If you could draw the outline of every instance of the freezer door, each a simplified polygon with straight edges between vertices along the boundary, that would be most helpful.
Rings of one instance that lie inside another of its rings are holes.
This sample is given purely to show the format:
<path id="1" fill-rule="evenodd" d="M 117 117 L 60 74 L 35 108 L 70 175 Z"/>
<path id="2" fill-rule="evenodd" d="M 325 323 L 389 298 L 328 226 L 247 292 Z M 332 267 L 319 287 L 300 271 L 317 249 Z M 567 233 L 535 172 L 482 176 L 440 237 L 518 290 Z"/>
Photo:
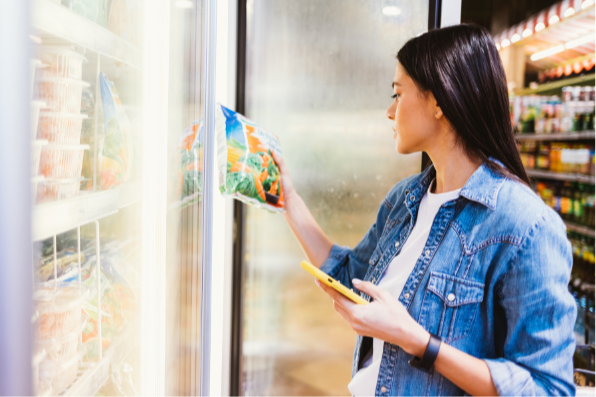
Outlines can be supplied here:
<path id="1" fill-rule="evenodd" d="M 312 1 L 259 0 L 247 2 L 246 81 L 246 110 L 248 117 L 279 136 L 286 162 L 296 189 L 327 235 L 337 244 L 354 247 L 373 224 L 381 201 L 397 181 L 421 171 L 421 154 L 401 155 L 396 152 L 391 121 L 385 116 L 391 100 L 397 50 L 410 38 L 427 31 L 429 20 L 429 3 L 420 1 L 348 1 L 344 0 Z M 248 395 L 347 395 L 350 378 L 355 335 L 334 311 L 328 298 L 315 285 L 311 276 L 299 267 L 305 256 L 282 216 L 249 207 L 246 211 L 243 259 L 242 337 L 238 393 Z"/>

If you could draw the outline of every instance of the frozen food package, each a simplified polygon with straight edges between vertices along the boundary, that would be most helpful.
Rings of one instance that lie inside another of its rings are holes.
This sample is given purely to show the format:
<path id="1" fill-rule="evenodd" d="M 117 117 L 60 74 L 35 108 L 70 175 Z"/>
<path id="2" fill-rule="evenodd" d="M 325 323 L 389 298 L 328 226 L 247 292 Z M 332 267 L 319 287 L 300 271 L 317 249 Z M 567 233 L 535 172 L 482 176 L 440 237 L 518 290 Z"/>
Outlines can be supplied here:
<path id="1" fill-rule="evenodd" d="M 274 212 L 284 212 L 284 201 L 279 168 L 273 159 L 272 152 L 281 155 L 281 150 L 279 140 L 275 135 L 263 129 L 247 118 L 240 114 L 229 109 L 218 103 L 216 107 L 216 126 L 218 158 L 219 184 L 221 193 L 225 196 L 234 197 L 248 204 Z"/>
<path id="2" fill-rule="evenodd" d="M 204 124 L 202 119 L 191 123 L 182 133 L 179 143 L 179 166 L 173 167 L 178 174 L 175 179 L 178 184 L 177 190 L 182 199 L 192 197 L 200 194 L 202 186 L 202 176 L 203 166 L 202 159 L 203 149 L 202 144 Z"/>
<path id="3" fill-rule="evenodd" d="M 133 150 L 130 129 L 130 123 L 122 104 L 118 93 L 114 84 L 102 73 L 100 73 L 101 96 L 104 119 L 104 130 L 105 136 L 101 152 L 101 189 L 107 189 L 122 184 L 130 179 Z"/>

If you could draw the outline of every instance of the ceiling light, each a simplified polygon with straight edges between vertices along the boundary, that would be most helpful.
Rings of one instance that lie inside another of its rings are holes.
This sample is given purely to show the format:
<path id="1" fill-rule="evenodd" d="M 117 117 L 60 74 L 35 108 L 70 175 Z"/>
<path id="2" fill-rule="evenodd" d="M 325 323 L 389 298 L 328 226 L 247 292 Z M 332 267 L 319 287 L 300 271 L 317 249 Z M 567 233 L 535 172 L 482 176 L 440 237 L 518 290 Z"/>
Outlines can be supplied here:
<path id="1" fill-rule="evenodd" d="M 555 24 L 555 23 L 559 22 L 560 19 L 558 15 L 554 15 L 550 17 L 548 21 L 549 23 L 549 25 Z"/>
<path id="2" fill-rule="evenodd" d="M 193 8 L 194 4 L 194 2 L 190 0 L 176 0 L 174 3 L 175 7 L 183 9 L 188 9 Z"/>
<path id="3" fill-rule="evenodd" d="M 575 10 L 574 9 L 570 7 L 571 8 L 569 8 L 565 11 L 564 16 L 566 18 L 571 16 L 575 14 Z"/>
<path id="4" fill-rule="evenodd" d="M 538 32 L 544 29 L 545 28 L 545 24 L 543 22 L 539 22 L 535 27 L 535 31 Z"/>
<path id="5" fill-rule="evenodd" d="M 570 49 L 578 46 L 592 42 L 595 40 L 594 34 L 589 34 L 587 35 L 570 41 L 564 44 L 566 49 Z"/>
<path id="6" fill-rule="evenodd" d="M 585 0 L 581 5 L 581 9 L 583 10 L 594 4 L 594 0 Z"/>
<path id="7" fill-rule="evenodd" d="M 513 43 L 517 42 L 521 39 L 520 35 L 516 33 L 512 36 L 511 41 Z"/>
<path id="8" fill-rule="evenodd" d="M 384 8 L 383 6 L 382 12 L 384 15 L 391 16 L 396 16 L 401 14 L 401 9 L 395 6 L 385 6 Z"/>
<path id="9" fill-rule="evenodd" d="M 553 55 L 554 55 L 565 50 L 565 46 L 561 44 L 542 51 L 536 53 L 531 56 L 531 60 L 534 61 Z"/>
<path id="10" fill-rule="evenodd" d="M 522 36 L 525 38 L 530 36 L 531 34 L 532 36 L 532 30 L 528 28 L 526 29 L 522 32 Z"/>
<path id="11" fill-rule="evenodd" d="M 511 44 L 509 40 L 508 39 L 504 39 L 501 43 L 502 48 L 506 48 L 507 47 Z"/>

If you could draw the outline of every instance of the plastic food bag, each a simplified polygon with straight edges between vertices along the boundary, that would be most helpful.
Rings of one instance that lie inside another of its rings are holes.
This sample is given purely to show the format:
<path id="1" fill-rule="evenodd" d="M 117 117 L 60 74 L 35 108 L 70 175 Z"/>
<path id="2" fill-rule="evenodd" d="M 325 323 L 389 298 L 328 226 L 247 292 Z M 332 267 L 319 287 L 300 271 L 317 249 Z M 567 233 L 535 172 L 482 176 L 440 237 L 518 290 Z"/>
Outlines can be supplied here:
<path id="1" fill-rule="evenodd" d="M 105 138 L 101 152 L 101 189 L 107 189 L 125 182 L 130 179 L 133 153 L 130 126 L 129 120 L 124 110 L 118 93 L 113 83 L 102 73 L 100 73 L 101 95 L 104 118 L 105 118 Z"/>
<path id="2" fill-rule="evenodd" d="M 203 165 L 202 161 L 203 149 L 202 144 L 204 123 L 202 119 L 194 122 L 183 131 L 179 143 L 179 167 L 173 167 L 179 173 L 176 179 L 178 182 L 178 191 L 182 199 L 201 193 L 202 185 L 202 177 Z"/>
<path id="3" fill-rule="evenodd" d="M 249 204 L 275 212 L 284 212 L 284 202 L 279 169 L 272 156 L 272 150 L 281 155 L 280 143 L 276 136 L 264 130 L 242 115 L 218 104 L 216 108 L 216 131 L 218 142 L 218 162 L 220 190 L 224 196 L 231 196 L 239 199 Z"/>

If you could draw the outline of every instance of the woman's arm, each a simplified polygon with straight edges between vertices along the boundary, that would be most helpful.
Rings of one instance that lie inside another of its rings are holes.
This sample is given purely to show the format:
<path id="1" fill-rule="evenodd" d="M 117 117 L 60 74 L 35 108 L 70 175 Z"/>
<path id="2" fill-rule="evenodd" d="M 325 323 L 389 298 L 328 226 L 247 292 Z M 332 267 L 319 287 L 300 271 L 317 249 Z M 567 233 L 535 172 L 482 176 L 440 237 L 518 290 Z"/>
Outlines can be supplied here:
<path id="1" fill-rule="evenodd" d="M 358 334 L 383 340 L 401 347 L 407 353 L 421 358 L 430 339 L 430 334 L 410 316 L 405 307 L 387 291 L 380 288 L 369 282 L 353 280 L 354 286 L 359 290 L 369 295 L 375 300 L 367 306 L 355 304 L 333 289 L 317 282 L 320 287 L 333 298 L 335 310 L 341 315 Z M 434 365 L 435 370 L 444 376 L 467 393 L 472 395 L 493 396 L 498 394 L 486 362 L 443 343 L 442 343 Z"/>
<path id="2" fill-rule="evenodd" d="M 320 227 L 314 218 L 302 199 L 295 191 L 286 166 L 282 158 L 273 151 L 273 156 L 280 169 L 282 186 L 284 194 L 285 211 L 284 215 L 289 226 L 305 252 L 311 263 L 319 268 L 328 257 L 331 251 L 333 244 Z"/>

